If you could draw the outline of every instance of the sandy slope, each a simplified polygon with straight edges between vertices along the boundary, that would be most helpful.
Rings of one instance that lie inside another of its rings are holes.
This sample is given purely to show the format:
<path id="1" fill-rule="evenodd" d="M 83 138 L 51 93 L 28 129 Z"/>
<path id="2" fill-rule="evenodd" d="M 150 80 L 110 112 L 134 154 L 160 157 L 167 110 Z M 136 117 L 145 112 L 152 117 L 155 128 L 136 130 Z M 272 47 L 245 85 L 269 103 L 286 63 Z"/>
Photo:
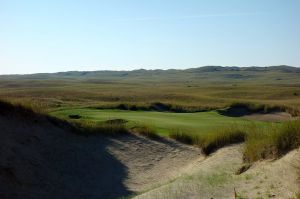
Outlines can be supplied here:
<path id="1" fill-rule="evenodd" d="M 44 118 L 27 118 L 3 115 L 0 114 L 0 199 L 29 198 L 98 198 L 117 198 L 123 196 L 129 195 L 135 191 L 142 191 L 153 187 L 172 179 L 180 174 L 185 167 L 199 158 L 204 158 L 200 155 L 200 150 L 193 148 L 171 141 L 152 141 L 142 137 L 134 136 L 126 136 L 113 139 L 100 136 L 81 136 L 60 128 L 54 125 Z"/>
<path id="2" fill-rule="evenodd" d="M 299 117 L 294 117 L 290 114 L 286 112 L 276 112 L 272 113 L 256 113 L 243 116 L 243 118 L 249 119 L 252 120 L 261 121 L 274 122 L 287 121 L 299 119 Z"/>
<path id="3" fill-rule="evenodd" d="M 125 136 L 113 140 L 111 145 L 107 147 L 111 154 L 126 166 L 128 170 L 128 175 L 125 184 L 130 190 L 139 192 L 158 186 L 171 180 L 179 176 L 188 169 L 189 166 L 195 162 L 204 159 L 204 156 L 201 154 L 200 149 L 194 147 L 190 147 L 171 140 L 160 140 L 158 141 L 150 140 L 146 138 L 138 136 Z"/>
<path id="4" fill-rule="evenodd" d="M 183 177 L 179 178 L 175 181 L 140 195 L 135 198 L 141 199 L 170 198 L 174 199 L 178 198 L 204 198 L 202 199 L 212 198 L 216 199 L 220 198 L 234 198 L 234 188 L 236 191 L 237 195 L 243 198 L 275 198 L 286 199 L 295 198 L 296 193 L 300 191 L 300 187 L 298 179 L 299 174 L 295 166 L 299 166 L 300 153 L 300 149 L 291 152 L 279 160 L 271 161 L 264 161 L 257 163 L 247 171 L 239 175 L 235 175 L 236 170 L 242 166 L 242 145 L 222 148 L 206 159 L 195 164 Z"/>
<path id="5" fill-rule="evenodd" d="M 200 149 L 184 145 L 171 140 L 162 140 L 156 141 L 134 135 L 111 138 L 99 136 L 84 136 L 75 134 L 69 130 L 57 126 L 45 118 L 33 117 L 27 118 L 16 116 L 12 114 L 5 115 L 0 113 L 0 199 L 17 199 L 84 198 L 102 198 L 109 199 L 139 193 L 136 198 L 168 198 L 172 199 L 197 198 L 234 198 L 234 188 L 242 198 L 293 198 L 296 192 L 300 191 L 296 166 L 300 166 L 300 149 L 295 150 L 278 160 L 258 162 L 247 171 L 239 175 L 234 174 L 242 166 L 242 145 L 229 146 L 221 149 L 206 158 L 200 153 Z"/>

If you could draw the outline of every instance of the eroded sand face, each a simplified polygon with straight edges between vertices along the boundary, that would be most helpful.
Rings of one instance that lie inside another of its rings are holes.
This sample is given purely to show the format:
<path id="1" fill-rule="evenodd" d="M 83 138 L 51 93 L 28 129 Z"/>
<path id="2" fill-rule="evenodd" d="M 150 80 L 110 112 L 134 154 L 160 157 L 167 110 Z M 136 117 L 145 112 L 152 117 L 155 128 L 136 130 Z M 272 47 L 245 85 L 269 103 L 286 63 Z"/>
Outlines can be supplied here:
<path id="1" fill-rule="evenodd" d="M 242 155 L 243 145 L 237 145 L 235 146 L 226 147 L 219 150 L 206 159 L 194 164 L 192 168 L 181 177 L 170 183 L 155 189 L 149 191 L 136 197 L 140 199 L 167 198 L 204 198 L 202 199 L 211 198 L 217 199 L 234 198 L 235 196 L 235 189 L 237 195 L 243 198 L 277 198 L 284 199 L 295 198 L 296 194 L 300 191 L 299 180 L 299 174 L 297 169 L 300 165 L 300 149 L 291 152 L 279 160 L 258 162 L 247 171 L 239 175 L 234 174 L 243 164 Z"/>
<path id="2" fill-rule="evenodd" d="M 33 199 L 46 198 L 117 198 L 134 194 L 140 194 L 135 198 L 168 198 L 172 199 L 193 198 L 234 198 L 234 190 L 244 198 L 294 198 L 296 193 L 300 191 L 298 179 L 299 175 L 296 167 L 300 167 L 300 150 L 295 150 L 278 160 L 257 162 L 247 171 L 239 175 L 234 174 L 243 165 L 242 154 L 244 145 L 236 145 L 223 148 L 207 157 L 203 156 L 199 148 L 184 145 L 168 139 L 154 140 L 134 135 L 129 135 L 112 138 L 97 136 L 80 136 L 59 127 L 44 119 L 29 120 L 12 116 L 0 116 L 0 198 L 28 198 Z"/>

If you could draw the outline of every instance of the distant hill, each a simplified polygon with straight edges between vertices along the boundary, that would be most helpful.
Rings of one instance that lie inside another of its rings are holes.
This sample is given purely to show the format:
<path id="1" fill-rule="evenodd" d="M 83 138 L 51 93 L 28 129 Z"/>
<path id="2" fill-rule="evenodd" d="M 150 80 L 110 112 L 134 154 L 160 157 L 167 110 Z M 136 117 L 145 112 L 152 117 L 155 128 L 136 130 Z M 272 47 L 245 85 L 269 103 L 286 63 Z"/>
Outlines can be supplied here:
<path id="1" fill-rule="evenodd" d="M 158 69 L 154 70 L 147 70 L 143 69 L 128 71 L 112 71 L 108 70 L 102 71 L 73 71 L 53 73 L 44 73 L 24 75 L 4 75 L 0 76 L 0 80 L 9 80 L 16 79 L 20 80 L 55 79 L 85 80 L 90 81 L 95 80 L 118 81 L 135 81 L 139 80 L 148 81 L 157 81 L 172 82 L 177 81 L 179 82 L 184 81 L 209 82 L 216 81 L 218 82 L 223 81 L 227 82 L 244 81 L 252 81 L 264 83 L 269 83 L 281 81 L 280 83 L 288 82 L 291 83 L 291 80 L 298 82 L 300 78 L 300 68 L 283 65 L 278 66 L 260 67 L 255 66 L 249 67 L 244 67 L 230 66 L 226 67 L 220 66 L 207 66 L 182 70 L 171 69 L 165 70 Z"/>

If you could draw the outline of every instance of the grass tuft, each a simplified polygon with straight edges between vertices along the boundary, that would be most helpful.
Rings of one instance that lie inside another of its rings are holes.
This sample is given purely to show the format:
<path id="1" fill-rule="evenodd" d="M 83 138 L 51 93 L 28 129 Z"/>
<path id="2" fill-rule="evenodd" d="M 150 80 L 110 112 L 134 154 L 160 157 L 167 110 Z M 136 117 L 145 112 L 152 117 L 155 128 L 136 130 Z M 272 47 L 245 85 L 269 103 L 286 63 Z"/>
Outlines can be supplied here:
<path id="1" fill-rule="evenodd" d="M 157 139 L 161 137 L 156 133 L 154 129 L 148 126 L 144 125 L 138 125 L 140 126 L 135 126 L 131 128 L 131 131 L 134 133 L 141 135 L 145 137 L 147 137 L 151 139 Z"/>
<path id="2" fill-rule="evenodd" d="M 197 143 L 198 143 L 198 136 L 192 135 L 188 133 L 182 131 L 178 129 L 175 130 L 174 130 L 170 133 L 169 137 L 178 141 L 185 144 L 194 145 Z"/>
<path id="3" fill-rule="evenodd" d="M 281 126 L 276 128 L 260 129 L 256 128 L 251 130 L 254 130 L 248 133 L 245 145 L 244 157 L 245 161 L 252 162 L 262 159 L 273 158 L 278 158 L 292 150 L 300 147 L 300 120 L 296 121 L 290 121 L 285 123 Z"/>
<path id="4" fill-rule="evenodd" d="M 121 135 L 128 134 L 129 132 L 125 125 L 121 123 L 117 123 L 98 122 L 86 121 L 83 121 L 79 122 L 75 122 L 73 123 L 75 127 L 79 129 L 80 132 L 84 134 L 95 135 L 99 134 L 111 136 Z"/>
<path id="5" fill-rule="evenodd" d="M 222 130 L 219 131 L 221 132 L 210 134 L 212 135 L 208 136 L 204 143 L 204 144 L 202 147 L 202 149 L 205 154 L 209 154 L 220 148 L 221 148 L 227 145 L 239 143 L 243 142 L 245 139 L 246 133 L 243 131 L 239 129 L 234 127 L 232 127 Z"/>
<path id="6" fill-rule="evenodd" d="M 178 141 L 186 144 L 195 145 L 201 147 L 203 152 L 207 155 L 217 150 L 218 149 L 227 145 L 243 142 L 245 138 L 246 133 L 240 129 L 239 129 L 235 127 L 228 127 L 228 128 L 216 130 L 214 133 L 206 134 L 205 135 L 199 134 L 200 135 L 191 134 L 177 130 L 173 132 L 171 132 L 170 137 Z"/>

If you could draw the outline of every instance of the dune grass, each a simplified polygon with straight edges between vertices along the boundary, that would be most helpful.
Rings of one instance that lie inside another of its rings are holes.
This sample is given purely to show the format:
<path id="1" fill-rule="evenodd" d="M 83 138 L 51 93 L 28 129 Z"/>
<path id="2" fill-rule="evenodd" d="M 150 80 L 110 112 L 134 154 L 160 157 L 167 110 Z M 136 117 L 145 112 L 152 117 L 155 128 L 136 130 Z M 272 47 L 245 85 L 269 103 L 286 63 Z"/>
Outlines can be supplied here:
<path id="1" fill-rule="evenodd" d="M 204 153 L 208 155 L 218 149 L 227 145 L 245 142 L 244 153 L 244 161 L 250 163 L 261 159 L 274 158 L 278 158 L 292 150 L 300 147 L 300 120 L 283 123 L 282 125 L 275 125 L 261 126 L 255 124 L 241 125 L 237 125 L 216 129 L 213 133 L 200 135 L 190 134 L 179 130 L 171 132 L 170 137 L 178 141 L 188 144 L 195 145 L 201 147 Z"/>
<path id="2" fill-rule="evenodd" d="M 75 122 L 71 123 L 83 134 L 88 135 L 96 135 L 98 134 L 112 136 L 128 134 L 129 132 L 129 131 L 124 124 L 118 123 L 120 124 L 115 123 L 97 122 L 89 121 L 85 121 L 83 122 Z"/>
<path id="3" fill-rule="evenodd" d="M 207 155 L 208 155 L 218 149 L 227 145 L 232 144 L 239 143 L 244 141 L 246 136 L 246 132 L 238 128 L 231 126 L 230 126 L 222 128 L 216 129 L 212 132 L 208 134 L 202 134 L 198 135 L 186 133 L 181 131 L 173 131 L 170 135 L 170 137 L 180 142 L 187 144 L 195 145 L 201 148 L 203 152 Z"/>
<path id="4" fill-rule="evenodd" d="M 151 139 L 159 139 L 160 137 L 155 130 L 155 129 L 149 126 L 145 125 L 136 125 L 138 126 L 134 126 L 130 128 L 130 131 L 133 133 L 141 135 L 145 137 L 147 137 Z"/>
<path id="5" fill-rule="evenodd" d="M 247 133 L 247 138 L 245 144 L 244 159 L 249 162 L 256 161 L 260 159 L 272 158 L 276 158 L 281 156 L 294 149 L 300 147 L 300 121 L 298 120 L 296 121 L 291 121 L 285 123 L 279 127 L 268 128 L 262 129 L 253 128 L 251 133 Z"/>

